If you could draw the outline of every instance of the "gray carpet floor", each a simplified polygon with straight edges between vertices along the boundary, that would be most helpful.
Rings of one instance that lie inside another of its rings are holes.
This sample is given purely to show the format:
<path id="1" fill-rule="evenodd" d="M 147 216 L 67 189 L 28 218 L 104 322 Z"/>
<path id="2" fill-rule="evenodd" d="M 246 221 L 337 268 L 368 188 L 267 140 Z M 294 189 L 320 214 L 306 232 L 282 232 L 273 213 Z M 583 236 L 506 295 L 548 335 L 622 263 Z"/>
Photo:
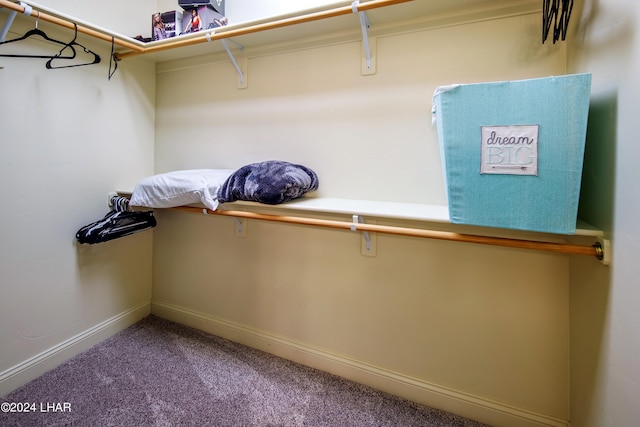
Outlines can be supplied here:
<path id="1" fill-rule="evenodd" d="M 0 399 L 0 403 L 29 404 L 28 412 L 0 412 L 0 426 L 286 426 L 364 426 L 479 427 L 483 424 L 411 402 L 370 388 L 218 337 L 153 316 L 150 316 Z"/>

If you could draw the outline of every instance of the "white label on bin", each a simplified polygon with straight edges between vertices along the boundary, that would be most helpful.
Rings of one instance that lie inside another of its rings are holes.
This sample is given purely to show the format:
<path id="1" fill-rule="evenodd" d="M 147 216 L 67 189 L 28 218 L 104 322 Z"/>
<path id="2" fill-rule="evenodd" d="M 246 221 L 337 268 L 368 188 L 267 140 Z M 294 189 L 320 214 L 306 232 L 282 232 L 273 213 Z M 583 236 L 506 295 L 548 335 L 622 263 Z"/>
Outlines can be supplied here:
<path id="1" fill-rule="evenodd" d="M 538 143 L 539 125 L 512 125 L 510 126 L 481 126 L 481 133 L 482 139 L 481 146 L 481 174 L 538 175 Z"/>

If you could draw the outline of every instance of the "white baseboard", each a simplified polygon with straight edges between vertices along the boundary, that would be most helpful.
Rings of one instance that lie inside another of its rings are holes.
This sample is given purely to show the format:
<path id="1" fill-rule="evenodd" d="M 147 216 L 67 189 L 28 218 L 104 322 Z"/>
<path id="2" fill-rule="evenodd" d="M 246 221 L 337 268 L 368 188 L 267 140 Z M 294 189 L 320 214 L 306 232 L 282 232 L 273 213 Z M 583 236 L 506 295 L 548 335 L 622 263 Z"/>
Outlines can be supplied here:
<path id="1" fill-rule="evenodd" d="M 151 300 L 151 313 L 159 317 L 201 330 L 323 371 L 328 372 L 419 403 L 495 426 L 524 427 L 537 427 L 544 426 L 567 427 L 571 424 L 567 421 L 515 407 L 480 396 L 469 394 L 394 372 L 360 361 L 351 359 L 262 331 L 182 307 L 158 301 Z"/>
<path id="2" fill-rule="evenodd" d="M 146 303 L 137 307 L 130 309 L 102 322 L 87 330 L 41 353 L 34 356 L 15 366 L 0 373 L 0 396 L 4 396 L 12 391 L 52 369 L 78 354 L 88 349 L 140 320 L 150 314 L 150 303 Z"/>

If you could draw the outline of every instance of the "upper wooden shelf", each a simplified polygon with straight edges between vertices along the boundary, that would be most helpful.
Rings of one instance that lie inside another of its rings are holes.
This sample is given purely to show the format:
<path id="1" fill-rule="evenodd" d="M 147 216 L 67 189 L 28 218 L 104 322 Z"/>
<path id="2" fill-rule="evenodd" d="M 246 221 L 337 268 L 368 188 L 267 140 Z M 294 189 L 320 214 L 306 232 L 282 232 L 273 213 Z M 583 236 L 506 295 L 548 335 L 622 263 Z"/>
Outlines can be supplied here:
<path id="1" fill-rule="evenodd" d="M 179 36 L 171 39 L 144 44 L 144 55 L 156 61 L 161 62 L 220 52 L 224 50 L 220 43 L 208 43 L 209 39 L 214 42 L 219 39 L 230 39 L 247 50 L 284 49 L 301 45 L 318 45 L 339 41 L 363 39 L 358 14 L 353 12 L 351 2 L 343 1 L 324 8 L 309 9 L 290 14 L 274 16 L 261 20 L 235 23 L 213 30 Z M 366 13 L 371 24 L 369 30 L 371 36 L 380 36 L 385 34 L 453 24 L 468 21 L 475 21 L 517 14 L 538 12 L 542 9 L 538 0 L 453 0 L 447 1 L 421 0 L 372 0 L 359 2 L 358 10 Z M 140 53 L 122 52 L 121 58 Z"/>
<path id="2" fill-rule="evenodd" d="M 362 39 L 362 34 L 357 12 L 365 12 L 371 24 L 369 30 L 372 36 L 471 22 L 518 14 L 540 12 L 541 8 L 539 0 L 377 0 L 360 1 L 355 10 L 351 1 L 342 1 L 320 8 L 314 8 L 254 21 L 231 23 L 224 27 L 180 36 L 160 41 L 145 43 L 26 0 L 33 10 L 32 17 L 72 29 L 78 24 L 77 31 L 110 43 L 115 42 L 120 59 L 141 54 L 157 63 L 223 51 L 222 43 L 208 43 L 223 39 L 229 39 L 246 49 L 256 50 L 288 47 L 301 44 L 321 44 L 337 41 Z M 25 6 L 11 1 L 0 0 L 0 6 L 20 13 L 25 12 Z"/>

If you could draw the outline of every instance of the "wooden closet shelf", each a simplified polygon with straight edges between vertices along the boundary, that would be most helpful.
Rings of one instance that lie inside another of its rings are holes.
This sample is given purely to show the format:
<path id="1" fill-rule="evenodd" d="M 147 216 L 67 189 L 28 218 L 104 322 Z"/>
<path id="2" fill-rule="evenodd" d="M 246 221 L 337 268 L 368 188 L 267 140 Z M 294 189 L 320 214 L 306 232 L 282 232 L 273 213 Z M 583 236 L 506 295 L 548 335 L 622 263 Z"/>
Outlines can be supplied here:
<path id="1" fill-rule="evenodd" d="M 453 0 L 446 2 L 435 0 L 363 0 L 359 2 L 342 1 L 323 7 L 319 7 L 248 22 L 232 23 L 226 26 L 178 36 L 169 39 L 145 43 L 135 39 L 95 25 L 38 4 L 29 0 L 24 2 L 32 9 L 31 17 L 74 30 L 76 24 L 79 32 L 116 45 L 122 49 L 114 54 L 119 59 L 142 54 L 148 55 L 157 62 L 194 56 L 223 50 L 221 46 L 206 44 L 210 41 L 232 39 L 243 46 L 259 46 L 289 42 L 306 38 L 322 38 L 332 34 L 343 34 L 350 31 L 356 38 L 360 31 L 356 12 L 367 12 L 373 29 L 393 27 L 400 23 L 406 24 L 408 28 L 430 26 L 452 25 L 461 20 L 481 20 L 492 16 L 528 13 L 541 10 L 538 0 Z M 0 0 L 0 6 L 19 13 L 24 13 L 27 8 L 21 4 L 7 0 Z"/>
<path id="2" fill-rule="evenodd" d="M 317 197 L 319 198 L 303 198 L 277 205 L 269 205 L 253 202 L 240 201 L 221 204 L 216 212 L 199 205 L 180 206 L 167 209 L 216 216 L 222 216 L 357 231 L 454 241 L 568 254 L 594 256 L 606 265 L 610 263 L 610 242 L 603 238 L 603 232 L 587 224 L 579 222 L 575 235 L 562 235 L 529 231 L 502 229 L 455 224 L 450 223 L 447 206 L 412 203 L 393 202 Z M 365 223 L 359 221 L 360 217 L 364 219 L 385 219 L 392 223 L 409 222 L 417 226 L 402 226 Z M 574 244 L 570 242 L 573 238 L 597 240 L 593 245 Z M 337 215 L 347 215 L 353 218 L 352 222 L 332 219 Z M 130 191 L 120 191 L 110 194 L 126 197 L 132 196 Z M 317 218 L 318 214 L 325 218 Z"/>
<path id="3" fill-rule="evenodd" d="M 448 209 L 443 206 L 415 205 L 415 210 L 402 215 L 399 211 L 383 213 L 383 207 L 395 206 L 395 208 L 411 206 L 413 204 L 374 202 L 334 199 L 308 199 L 274 206 L 255 203 L 237 202 L 222 205 L 216 211 L 196 206 L 180 206 L 169 209 L 209 215 L 217 215 L 241 218 L 355 231 L 369 233 L 368 232 L 453 241 L 543 251 L 566 254 L 594 256 L 605 264 L 609 263 L 608 242 L 601 238 L 592 245 L 583 245 L 568 243 L 560 236 L 550 237 L 548 241 L 530 239 L 500 237 L 489 235 L 472 234 L 438 230 L 362 223 L 356 219 L 368 213 L 372 216 L 427 221 L 444 222 L 444 212 Z M 281 210 L 302 210 L 312 212 L 353 213 L 353 222 L 290 215 L 270 214 L 228 208 L 257 206 L 261 208 Z M 418 220 L 418 212 L 435 214 L 435 217 L 428 219 L 424 217 Z M 580 230 L 579 234 L 590 235 L 600 233 L 591 229 L 587 231 Z M 358 204 L 365 209 L 347 209 L 349 204 Z M 379 209 L 375 215 L 371 208 L 376 205 Z M 546 233 L 533 233 L 533 235 L 546 236 Z M 326 208 L 319 208 L 320 203 L 324 203 Z"/>

